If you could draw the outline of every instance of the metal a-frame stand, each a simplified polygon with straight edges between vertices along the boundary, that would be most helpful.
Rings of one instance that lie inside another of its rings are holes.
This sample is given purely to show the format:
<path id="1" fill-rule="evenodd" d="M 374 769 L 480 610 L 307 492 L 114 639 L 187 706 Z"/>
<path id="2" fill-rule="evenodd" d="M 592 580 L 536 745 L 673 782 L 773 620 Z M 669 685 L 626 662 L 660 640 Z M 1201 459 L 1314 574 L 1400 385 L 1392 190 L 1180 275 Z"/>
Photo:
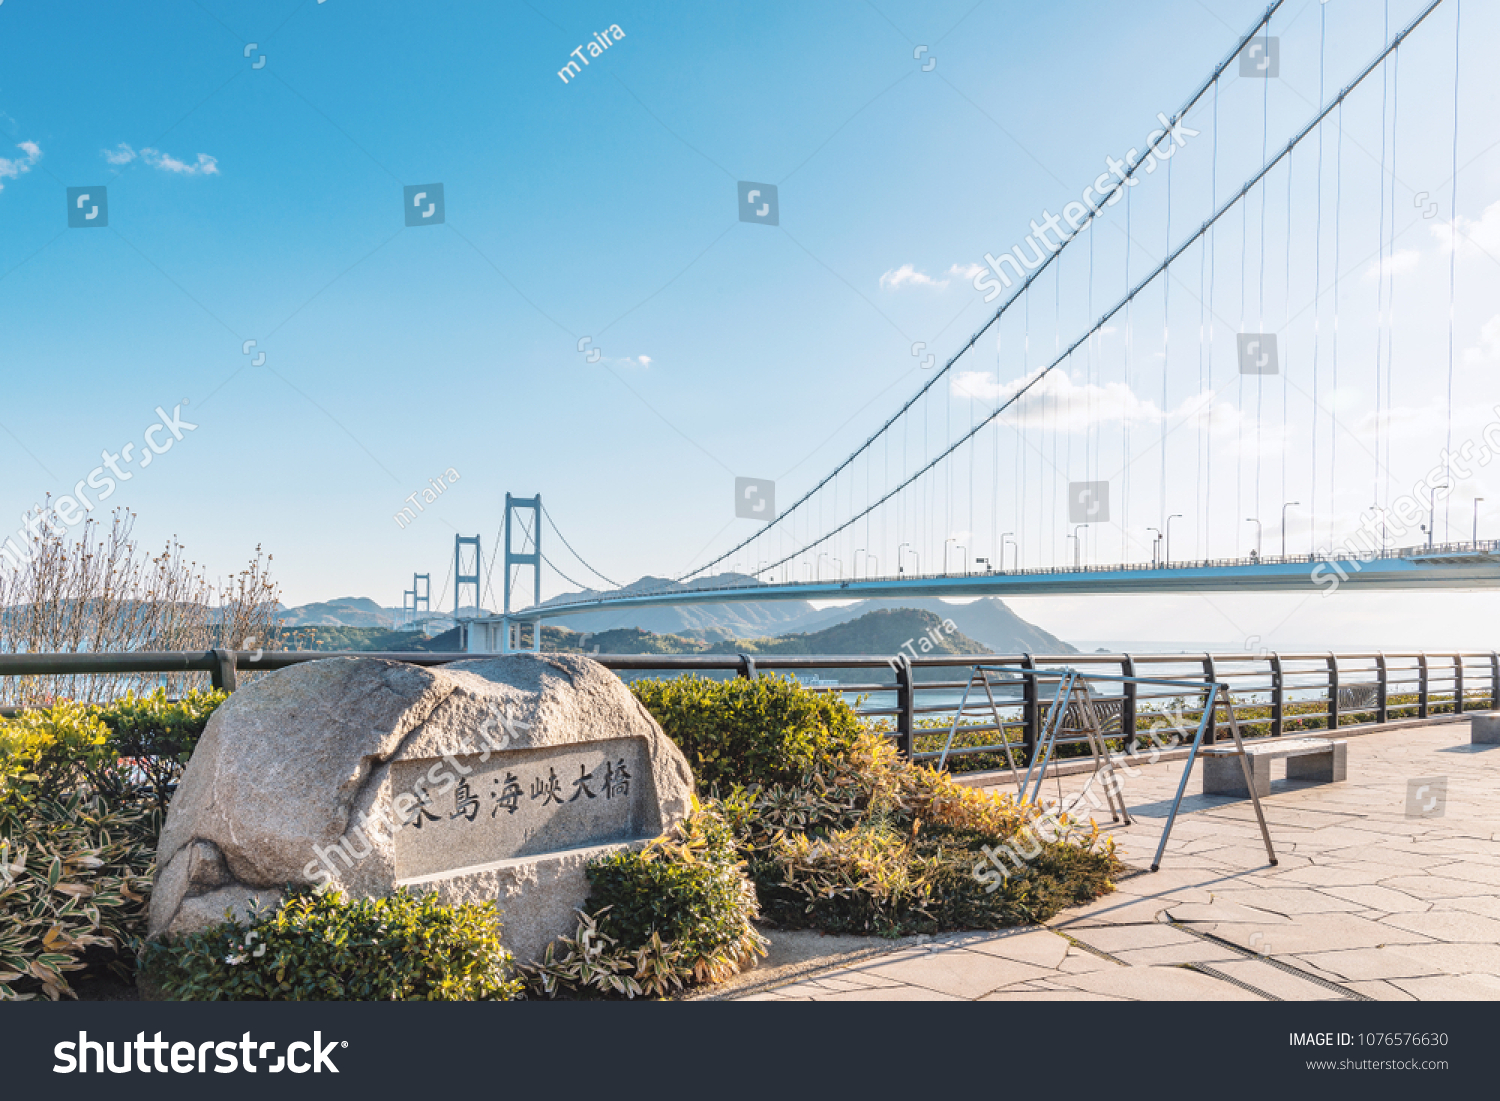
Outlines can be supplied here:
<path id="1" fill-rule="evenodd" d="M 1236 714 L 1226 685 L 1215 684 L 1208 686 L 1208 696 L 1200 722 L 1161 837 L 1151 867 L 1153 873 L 1159 869 L 1167 842 L 1203 741 L 1205 731 L 1210 728 L 1217 710 L 1221 707 L 1226 713 L 1230 730 L 1241 765 L 1246 787 L 1249 792 L 1270 864 L 1274 867 L 1278 864 L 1243 743 Z"/>
<path id="2" fill-rule="evenodd" d="M 1039 799 L 1046 770 L 1054 755 L 1057 739 L 1063 729 L 1070 706 L 1080 718 L 1080 726 L 1084 730 L 1094 764 L 1094 772 L 1088 786 L 1102 776 L 1108 805 L 1114 821 L 1130 825 L 1131 820 L 1118 787 L 1110 778 L 1114 768 L 1103 737 L 1091 690 L 1086 680 L 1075 670 L 1067 669 L 1058 681 L 1058 688 L 1043 722 L 1037 749 L 1028 767 L 1025 785 L 1031 786 L 1032 771 L 1036 768 L 1036 780 L 1028 800 L 1035 804 Z M 1023 799 L 1028 798 L 1023 787 Z"/>
<path id="3" fill-rule="evenodd" d="M 1028 677 L 1058 681 L 1058 689 L 1042 723 L 1036 750 L 1017 791 L 1024 802 L 1034 769 L 1037 778 L 1029 800 L 1035 803 L 1069 705 L 1076 704 L 1095 759 L 1095 778 L 1103 774 L 1112 814 L 1124 814 L 1126 824 L 1130 823 L 1119 788 L 1110 781 L 1114 763 L 1108 752 L 1089 684 L 1077 670 L 1071 668 L 1051 669 L 976 665 L 939 764 L 944 764 L 975 677 L 982 679 L 1004 741 L 1004 733 L 994 703 L 989 673 L 1023 680 Z M 1207 693 L 1204 708 L 1150 869 L 1157 872 L 1207 731 L 1215 728 L 1215 715 L 1222 708 L 1235 746 L 1271 866 L 1278 865 L 1269 831 L 1255 786 L 1228 686 L 1222 683 L 1108 675 L 1089 673 L 1088 680 L 1114 683 L 1174 687 Z M 1007 743 L 1006 750 L 1013 774 L 1017 771 Z"/>
<path id="4" fill-rule="evenodd" d="M 973 669 L 938 763 L 939 772 L 946 767 L 946 761 L 960 722 L 964 715 L 968 700 L 976 682 L 982 684 L 987 698 L 997 733 L 1004 748 L 1005 755 L 1013 778 L 1017 781 L 1019 790 L 1020 777 L 1011 746 L 1007 737 L 993 692 L 989 675 L 994 669 L 977 664 Z"/>
<path id="5" fill-rule="evenodd" d="M 1042 779 L 1054 752 L 1058 734 L 1062 731 L 1070 708 L 1080 717 L 1080 727 L 1085 733 L 1095 765 L 1095 777 L 1104 777 L 1107 800 L 1114 820 L 1130 824 L 1130 817 L 1116 785 L 1108 781 L 1113 768 L 1091 691 L 1083 676 L 1070 668 L 1059 677 L 1058 690 L 1047 712 L 1038 746 L 1023 779 L 1020 774 L 998 710 L 990 674 L 1007 674 L 1014 671 L 1007 668 L 976 665 L 973 669 L 938 763 L 939 770 L 943 768 L 976 683 L 982 686 L 1019 796 L 1025 801 L 1032 774 L 1036 775 L 1035 787 L 1029 798 L 1033 803 L 1039 798 Z M 1001 684 L 1015 683 L 1002 679 Z"/>

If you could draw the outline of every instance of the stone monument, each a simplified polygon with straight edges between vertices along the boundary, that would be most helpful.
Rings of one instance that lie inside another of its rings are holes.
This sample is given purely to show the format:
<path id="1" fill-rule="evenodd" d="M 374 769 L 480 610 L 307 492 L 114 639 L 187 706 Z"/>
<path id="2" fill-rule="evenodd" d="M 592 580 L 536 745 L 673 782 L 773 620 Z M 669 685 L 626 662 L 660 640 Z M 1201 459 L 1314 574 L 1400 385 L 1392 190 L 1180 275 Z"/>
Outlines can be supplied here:
<path id="1" fill-rule="evenodd" d="M 353 896 L 381 896 L 394 890 L 437 891 L 444 902 L 493 901 L 502 915 L 504 944 L 523 962 L 536 960 L 553 937 L 572 932 L 589 890 L 584 868 L 591 858 L 659 836 L 690 809 L 694 781 L 683 755 L 616 676 L 581 655 L 519 654 L 466 660 L 431 668 L 378 659 L 336 658 L 301 664 L 268 674 L 231 696 L 213 716 L 184 773 L 161 836 L 149 929 L 151 937 L 190 932 L 279 900 L 288 886 L 327 885 Z"/>

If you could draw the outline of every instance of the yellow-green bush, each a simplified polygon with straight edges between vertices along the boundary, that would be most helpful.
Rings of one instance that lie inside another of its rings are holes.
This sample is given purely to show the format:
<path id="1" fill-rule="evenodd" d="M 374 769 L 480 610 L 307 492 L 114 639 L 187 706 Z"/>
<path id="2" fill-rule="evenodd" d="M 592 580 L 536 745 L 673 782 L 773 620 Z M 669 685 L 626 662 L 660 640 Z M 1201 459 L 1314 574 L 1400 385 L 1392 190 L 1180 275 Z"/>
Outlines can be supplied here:
<path id="1" fill-rule="evenodd" d="M 1096 824 L 1061 816 L 1034 859 L 991 891 L 973 873 L 986 845 L 1005 844 L 1043 816 L 1043 808 L 1004 794 L 961 786 L 950 776 L 902 759 L 887 738 L 873 733 L 860 736 L 844 754 L 808 771 L 795 783 L 732 790 L 722 803 L 757 888 L 763 919 L 785 927 L 886 934 L 994 928 L 1045 920 L 1064 907 L 1089 900 L 1112 889 L 1111 878 L 1119 869 L 1112 840 L 1101 837 Z"/>
<path id="2" fill-rule="evenodd" d="M 154 809 L 144 805 L 116 806 L 98 792 L 76 791 L 69 795 L 28 798 L 10 817 L 11 830 L 0 836 L 0 1000 L 25 999 L 41 994 L 54 999 L 74 994 L 66 976 L 93 966 L 105 966 L 124 977 L 130 974 L 145 921 L 160 820 Z"/>
<path id="3" fill-rule="evenodd" d="M 111 767 L 116 757 L 109 743 L 109 729 L 86 705 L 65 701 L 45 710 L 26 711 L 11 719 L 0 719 L 0 836 L 7 832 L 7 820 L 35 799 L 54 796 L 68 790 L 98 782 L 105 770 Z"/>
<path id="4" fill-rule="evenodd" d="M 117 727 L 133 731 L 129 745 L 140 751 L 145 729 L 183 729 L 210 700 L 209 694 L 195 694 L 184 706 L 167 704 L 164 692 L 138 701 L 133 696 L 104 709 L 67 701 L 0 721 L 0 999 L 41 995 L 55 998 L 73 995 L 68 976 L 80 971 L 107 969 L 128 979 L 147 920 L 147 904 L 165 798 L 153 798 L 149 767 L 141 758 L 123 761 Z"/>

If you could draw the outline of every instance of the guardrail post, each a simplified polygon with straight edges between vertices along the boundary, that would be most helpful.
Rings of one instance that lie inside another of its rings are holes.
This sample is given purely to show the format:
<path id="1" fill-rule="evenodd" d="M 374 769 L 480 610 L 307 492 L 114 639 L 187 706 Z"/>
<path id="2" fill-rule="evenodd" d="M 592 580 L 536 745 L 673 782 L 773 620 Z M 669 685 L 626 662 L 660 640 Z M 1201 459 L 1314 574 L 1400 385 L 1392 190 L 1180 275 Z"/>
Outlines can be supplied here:
<path id="1" fill-rule="evenodd" d="M 741 678 L 754 679 L 758 676 L 755 662 L 753 657 L 747 654 L 738 654 L 739 664 L 737 676 Z"/>
<path id="2" fill-rule="evenodd" d="M 1280 737 L 1284 732 L 1284 672 L 1281 658 L 1278 652 L 1273 652 L 1269 657 L 1272 683 L 1271 718 L 1271 736 Z"/>
<path id="3" fill-rule="evenodd" d="M 1023 692 L 1023 754 L 1029 764 L 1033 759 L 1039 735 L 1038 685 L 1036 675 L 1024 677 Z M 1034 656 L 1029 652 L 1022 655 L 1022 668 L 1029 670 L 1036 670 Z"/>
<path id="4" fill-rule="evenodd" d="M 1336 730 L 1339 724 L 1339 707 L 1338 703 L 1339 675 L 1337 656 L 1333 652 L 1329 652 L 1327 659 L 1329 689 L 1327 719 L 1327 729 L 1331 731 Z"/>
<path id="5" fill-rule="evenodd" d="M 1121 719 L 1121 728 L 1123 736 L 1123 749 L 1126 754 L 1131 754 L 1136 744 L 1136 725 L 1138 690 L 1138 685 L 1133 682 L 1124 683 Z M 1125 654 L 1121 663 L 1123 676 L 1132 678 L 1137 675 L 1133 655 Z"/>
<path id="6" fill-rule="evenodd" d="M 912 675 L 912 668 L 908 660 L 898 660 L 894 665 L 898 713 L 897 720 L 897 750 L 901 756 L 910 759 L 914 751 L 915 712 L 914 707 L 914 685 Z"/>
<path id="7" fill-rule="evenodd" d="M 1454 659 L 1455 670 L 1454 687 L 1454 714 L 1462 714 L 1464 709 L 1464 676 L 1463 659 L 1461 654 L 1455 654 Z"/>
<path id="8" fill-rule="evenodd" d="M 222 649 L 215 649 L 210 652 L 215 663 L 211 671 L 211 683 L 214 688 L 231 693 L 237 689 L 237 674 L 236 655 L 234 651 Z"/>
<path id="9" fill-rule="evenodd" d="M 1202 663 L 1204 675 L 1205 689 L 1203 699 L 1206 707 L 1208 686 L 1217 682 L 1216 664 L 1211 653 L 1205 653 Z M 1208 740 L 1212 742 L 1216 740 L 1218 735 L 1217 716 L 1210 716 L 1208 731 L 1209 730 Z M 1229 695 L 1226 687 L 1225 696 L 1225 701 L 1229 703 Z"/>
<path id="10" fill-rule="evenodd" d="M 1384 653 L 1380 652 L 1376 656 L 1377 668 L 1377 699 L 1376 720 L 1377 724 L 1386 724 L 1389 720 L 1388 695 L 1389 691 L 1387 662 Z"/>
<path id="11" fill-rule="evenodd" d="M 1424 651 L 1418 655 L 1419 684 L 1418 699 L 1418 718 L 1429 718 L 1430 689 L 1430 682 L 1427 656 Z"/>

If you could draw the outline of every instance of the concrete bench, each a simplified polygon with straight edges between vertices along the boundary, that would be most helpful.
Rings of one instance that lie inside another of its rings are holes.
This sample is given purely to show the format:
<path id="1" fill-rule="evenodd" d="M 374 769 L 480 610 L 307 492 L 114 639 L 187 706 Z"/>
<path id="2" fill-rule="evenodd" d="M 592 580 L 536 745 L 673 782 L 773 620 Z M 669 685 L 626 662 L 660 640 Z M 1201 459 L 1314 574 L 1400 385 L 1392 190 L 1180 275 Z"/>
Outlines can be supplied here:
<path id="1" fill-rule="evenodd" d="M 1500 744 L 1500 711 L 1474 712 L 1471 717 L 1471 744 Z"/>
<path id="2" fill-rule="evenodd" d="M 1270 793 L 1270 763 L 1273 758 L 1287 758 L 1287 780 L 1328 783 L 1345 781 L 1347 773 L 1347 742 L 1318 738 L 1276 738 L 1245 742 L 1245 754 L 1254 782 L 1257 797 L 1267 797 Z M 1199 751 L 1203 761 L 1203 793 L 1207 795 L 1231 795 L 1249 798 L 1237 749 L 1232 743 L 1204 747 Z"/>

